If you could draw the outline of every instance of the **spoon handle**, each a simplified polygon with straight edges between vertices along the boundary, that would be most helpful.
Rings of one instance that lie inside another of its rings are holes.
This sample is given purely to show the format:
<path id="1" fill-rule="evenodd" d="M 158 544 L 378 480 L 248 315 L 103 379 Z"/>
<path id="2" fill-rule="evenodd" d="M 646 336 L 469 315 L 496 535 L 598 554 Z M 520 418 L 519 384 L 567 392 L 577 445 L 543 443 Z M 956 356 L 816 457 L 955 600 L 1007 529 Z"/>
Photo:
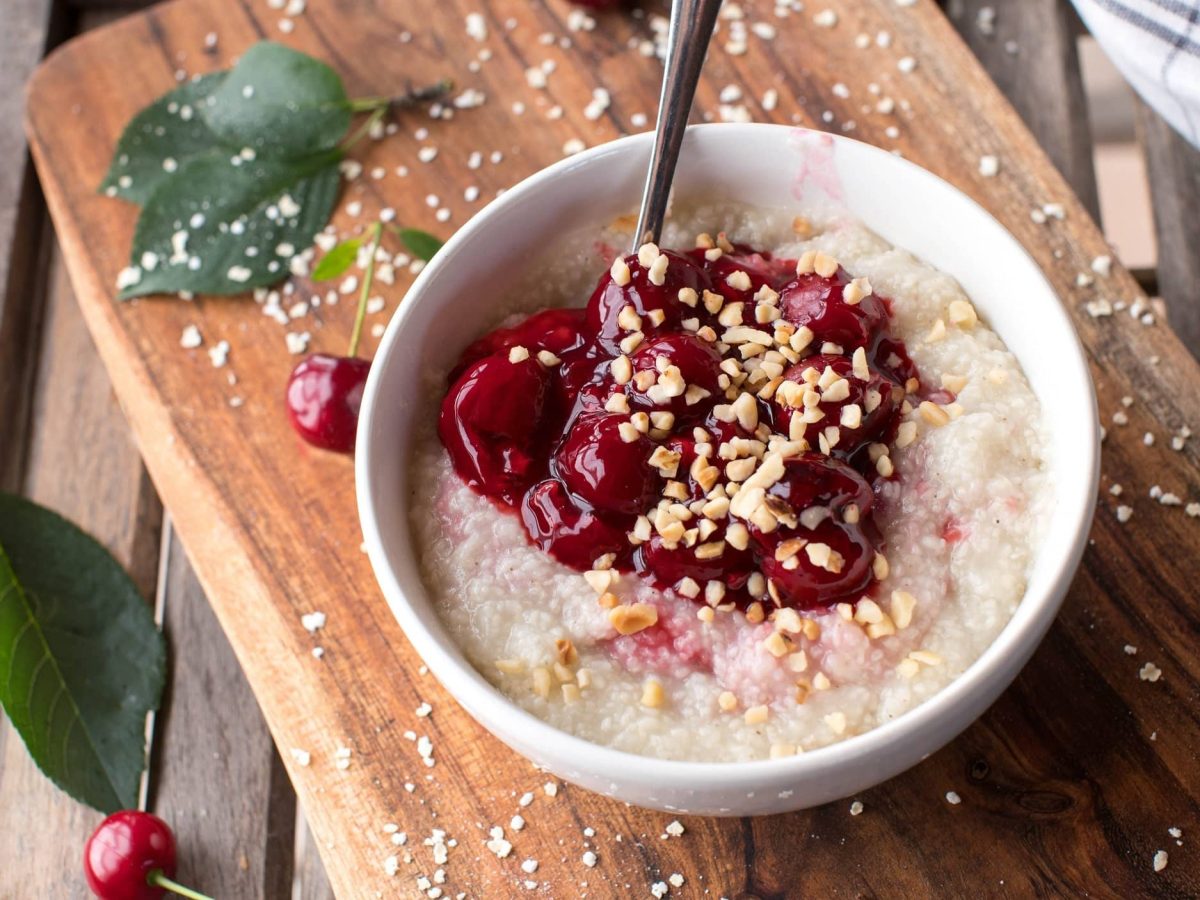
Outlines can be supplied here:
<path id="1" fill-rule="evenodd" d="M 656 127 L 655 143 L 644 189 L 638 223 L 634 238 L 633 253 L 646 241 L 657 241 L 660 236 L 676 165 L 698 81 L 722 0 L 672 0 L 666 60 Z"/>

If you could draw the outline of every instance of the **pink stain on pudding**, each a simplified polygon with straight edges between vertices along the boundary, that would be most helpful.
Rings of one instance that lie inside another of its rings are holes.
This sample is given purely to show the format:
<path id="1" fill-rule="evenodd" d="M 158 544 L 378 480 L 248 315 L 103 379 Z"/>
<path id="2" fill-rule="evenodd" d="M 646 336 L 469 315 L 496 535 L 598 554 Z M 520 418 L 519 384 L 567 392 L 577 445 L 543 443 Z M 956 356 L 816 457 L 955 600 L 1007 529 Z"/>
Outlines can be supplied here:
<path id="1" fill-rule="evenodd" d="M 835 162 L 835 147 L 832 136 L 797 129 L 792 132 L 789 142 L 799 155 L 800 159 L 792 184 L 792 194 L 796 200 L 802 201 L 808 189 L 815 186 L 831 200 L 840 203 L 844 201 L 844 192 Z"/>
<path id="2" fill-rule="evenodd" d="M 711 649 L 701 633 L 682 616 L 663 611 L 669 608 L 669 604 L 663 604 L 660 608 L 659 622 L 637 634 L 613 637 L 607 644 L 608 653 L 620 666 L 628 671 L 678 677 L 697 671 L 712 671 Z"/>
<path id="3" fill-rule="evenodd" d="M 959 518 L 954 516 L 949 516 L 943 525 L 941 533 L 942 539 L 949 544 L 955 544 L 969 537 L 970 533 L 969 527 Z"/>

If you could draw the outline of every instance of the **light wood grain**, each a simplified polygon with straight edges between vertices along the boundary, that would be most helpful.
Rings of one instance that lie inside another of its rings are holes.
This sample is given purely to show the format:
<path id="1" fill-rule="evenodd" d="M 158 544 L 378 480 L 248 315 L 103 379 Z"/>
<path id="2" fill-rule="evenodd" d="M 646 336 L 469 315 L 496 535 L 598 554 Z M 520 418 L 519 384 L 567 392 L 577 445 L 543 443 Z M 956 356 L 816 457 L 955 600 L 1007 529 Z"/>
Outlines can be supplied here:
<path id="1" fill-rule="evenodd" d="M 840 15 L 836 29 L 815 29 L 808 12 L 776 22 L 768 4 L 746 3 L 748 20 L 773 21 L 781 33 L 740 57 L 713 51 L 697 102 L 714 113 L 722 86 L 742 84 L 755 118 L 830 126 L 905 153 L 979 199 L 1026 245 L 1074 312 L 1092 362 L 1106 419 L 1127 395 L 1135 398 L 1129 427 L 1113 430 L 1106 447 L 1106 478 L 1122 482 L 1135 518 L 1120 526 L 1105 495 L 1089 553 L 1057 626 L 1012 690 L 959 740 L 906 775 L 863 795 L 864 815 L 850 817 L 847 803 L 763 821 L 687 819 L 682 839 L 660 840 L 667 819 L 564 786 L 553 800 L 539 792 L 545 778 L 486 735 L 426 675 L 379 597 L 359 546 L 349 461 L 308 450 L 290 432 L 277 400 L 290 365 L 280 327 L 236 300 L 111 302 L 111 286 L 126 257 L 133 210 L 93 194 L 120 126 L 135 110 L 171 85 L 179 53 L 200 70 L 219 67 L 260 35 L 278 36 L 276 12 L 227 2 L 180 0 L 82 39 L 50 60 L 36 78 L 28 122 L 39 167 L 85 313 L 155 480 L 277 739 L 340 897 L 417 896 L 419 878 L 436 868 L 420 840 L 438 827 L 460 842 L 446 867 L 448 891 L 495 898 L 523 893 L 520 860 L 537 858 L 539 890 L 550 896 L 639 896 L 674 871 L 717 896 L 959 896 L 967 892 L 997 895 L 1187 896 L 1200 890 L 1196 851 L 1171 846 L 1171 866 L 1153 874 L 1152 852 L 1170 845 L 1165 828 L 1199 829 L 1195 652 L 1197 556 L 1198 522 L 1145 498 L 1152 483 L 1193 499 L 1200 495 L 1194 441 L 1181 454 L 1169 450 L 1169 430 L 1200 421 L 1197 367 L 1164 325 L 1143 326 L 1126 315 L 1094 320 L 1079 311 L 1096 294 L 1133 299 L 1138 288 L 1119 265 L 1099 287 L 1075 289 L 1075 277 L 1108 249 L 1083 208 L 932 2 L 902 8 L 890 0 L 828 2 Z M 446 76 L 489 93 L 489 103 L 442 123 L 410 115 L 395 138 L 369 148 L 368 167 L 409 165 L 412 175 L 354 182 L 345 197 L 364 202 L 364 221 L 385 203 L 404 221 L 445 235 L 472 210 L 461 191 L 475 183 L 485 198 L 559 156 L 568 137 L 599 143 L 654 107 L 658 64 L 626 50 L 629 39 L 649 34 L 645 22 L 611 15 L 567 49 L 539 42 L 542 32 L 563 36 L 568 7 L 558 2 L 396 2 L 374 7 L 312 5 L 287 41 L 332 61 L 355 94 L 380 93 Z M 512 859 L 497 860 L 481 846 L 488 826 L 508 823 L 524 791 L 536 792 Z M 350 304 L 340 304 L 294 325 L 313 332 L 313 349 L 339 351 L 350 329 Z M 195 322 L 209 343 L 230 339 L 236 387 L 198 351 L 180 351 L 178 334 Z M 416 844 L 394 881 L 383 874 L 387 822 L 398 822 Z M 467 11 L 487 13 L 493 57 L 476 75 L 467 66 L 480 48 L 463 35 Z M 909 108 L 898 116 L 862 111 L 872 82 Z M 437 765 L 426 770 L 403 733 L 409 728 L 432 736 Z M 549 58 L 558 64 L 545 93 L 525 87 L 524 70 Z M 594 86 L 610 90 L 614 106 L 597 122 L 581 115 Z M 1064 203 L 1065 221 L 1034 225 L 1029 210 L 1051 201 Z M 419 124 L 441 151 L 428 166 L 415 161 Z M 433 192 L 454 212 L 450 225 L 433 223 L 424 197 Z M 503 161 L 469 171 L 464 160 L 471 151 L 503 151 Z M 299 627 L 301 614 L 320 609 L 329 622 L 316 637 Z M 859 50 L 854 36 L 888 31 L 891 47 Z M 1164 679 L 1151 685 L 1136 676 L 1146 659 L 1163 667 Z M 983 153 L 1002 159 L 997 179 L 978 175 Z M 780 91 L 779 106 L 768 115 L 757 100 L 769 86 Z M 578 862 L 588 839 L 601 858 L 594 870 Z M 221 34 L 216 55 L 198 52 L 209 30 Z M 339 745 L 354 751 L 347 771 L 333 765 Z M 311 766 L 296 765 L 290 748 L 312 752 Z M 896 63 L 910 54 L 918 67 L 906 76 Z M 400 300 L 406 281 L 388 292 L 390 310 Z M 435 708 L 428 720 L 412 712 L 424 700 Z M 953 788 L 965 802 L 951 808 L 942 797 Z M 510 113 L 516 99 L 529 107 L 523 119 Z M 1140 440 L 1147 429 L 1159 436 L 1149 449 Z M 544 116 L 557 103 L 562 119 Z"/>

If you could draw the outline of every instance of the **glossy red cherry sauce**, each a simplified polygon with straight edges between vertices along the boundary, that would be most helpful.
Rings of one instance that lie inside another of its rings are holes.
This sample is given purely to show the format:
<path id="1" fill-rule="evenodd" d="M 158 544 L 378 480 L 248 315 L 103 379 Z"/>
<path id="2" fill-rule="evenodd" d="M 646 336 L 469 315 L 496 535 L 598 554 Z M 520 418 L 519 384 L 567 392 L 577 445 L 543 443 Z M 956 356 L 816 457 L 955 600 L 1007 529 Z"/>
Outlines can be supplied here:
<path id="1" fill-rule="evenodd" d="M 568 566 L 585 571 L 609 553 L 616 567 L 709 604 L 745 605 L 756 600 L 808 610 L 857 599 L 872 589 L 879 536 L 872 519 L 877 483 L 895 475 L 878 461 L 921 384 L 900 340 L 888 334 L 890 303 L 827 258 L 776 259 L 769 253 L 701 238 L 699 248 L 681 252 L 650 247 L 618 260 L 599 280 L 585 309 L 548 309 L 488 334 L 468 347 L 454 371 L 440 412 L 439 433 L 457 472 L 472 489 L 519 515 L 533 543 Z M 751 473 L 769 468 L 761 460 L 775 452 L 783 457 L 782 473 L 763 488 Z M 739 483 L 747 506 L 736 512 Z"/>

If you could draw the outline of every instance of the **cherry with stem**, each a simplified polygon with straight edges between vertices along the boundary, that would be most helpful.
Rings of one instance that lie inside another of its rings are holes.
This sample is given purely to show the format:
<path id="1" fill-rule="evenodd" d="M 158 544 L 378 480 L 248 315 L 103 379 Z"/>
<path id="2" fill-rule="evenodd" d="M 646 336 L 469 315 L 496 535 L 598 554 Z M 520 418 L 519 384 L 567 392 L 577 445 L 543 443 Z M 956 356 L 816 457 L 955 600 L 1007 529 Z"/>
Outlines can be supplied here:
<path id="1" fill-rule="evenodd" d="M 320 448 L 345 453 L 353 452 L 356 440 L 358 417 L 370 362 L 357 356 L 383 232 L 383 224 L 377 221 L 369 229 L 368 256 L 347 355 L 312 354 L 300 362 L 293 371 L 287 384 L 286 401 L 289 418 L 294 428 L 305 441 Z"/>
<path id="2" fill-rule="evenodd" d="M 152 814 L 138 810 L 122 810 L 107 817 L 87 840 L 84 853 L 84 872 L 90 888 L 101 900 L 157 900 L 168 892 L 193 900 L 213 900 L 208 896 L 175 881 L 176 847 L 174 835 L 166 822 Z"/>

